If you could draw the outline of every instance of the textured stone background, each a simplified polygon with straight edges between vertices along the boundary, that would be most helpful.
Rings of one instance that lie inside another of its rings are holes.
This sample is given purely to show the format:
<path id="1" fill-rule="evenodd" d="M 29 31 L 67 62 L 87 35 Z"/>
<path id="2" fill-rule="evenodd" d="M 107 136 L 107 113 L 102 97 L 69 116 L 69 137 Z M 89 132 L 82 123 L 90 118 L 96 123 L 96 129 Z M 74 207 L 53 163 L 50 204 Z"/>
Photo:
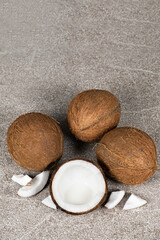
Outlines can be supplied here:
<path id="1" fill-rule="evenodd" d="M 92 148 L 94 144 L 80 144 L 74 140 L 68 130 L 66 122 L 66 113 L 69 102 L 76 94 L 83 90 L 93 88 L 107 89 L 116 95 L 120 100 L 122 107 L 122 116 L 119 126 L 131 125 L 144 130 L 152 137 L 156 144 L 158 155 L 160 154 L 160 143 L 159 139 L 160 131 L 160 18 L 160 0 L 120 0 L 116 1 L 90 0 L 86 1 L 60 0 L 0 0 L 0 162 L 0 174 L 1 182 L 0 193 L 1 197 L 0 224 L 0 240 L 7 240 L 51 239 L 58 240 L 104 240 L 108 239 L 121 240 L 158 240 L 160 236 L 160 173 L 156 173 L 151 179 L 139 186 L 131 187 L 109 181 L 109 189 L 124 189 L 128 194 L 132 192 L 147 200 L 148 204 L 141 208 L 129 211 L 122 211 L 123 203 L 111 211 L 101 208 L 87 215 L 75 216 L 67 215 L 59 210 L 54 211 L 42 205 L 41 201 L 48 195 L 48 186 L 38 195 L 28 199 L 23 199 L 17 196 L 18 184 L 11 182 L 12 174 L 28 173 L 13 162 L 7 151 L 6 140 L 6 133 L 9 126 L 19 115 L 26 112 L 37 111 L 53 116 L 60 122 L 65 136 L 65 147 L 63 156 L 60 163 L 74 157 L 84 157 L 95 160 L 95 152 Z M 33 177 L 35 173 L 29 172 Z"/>

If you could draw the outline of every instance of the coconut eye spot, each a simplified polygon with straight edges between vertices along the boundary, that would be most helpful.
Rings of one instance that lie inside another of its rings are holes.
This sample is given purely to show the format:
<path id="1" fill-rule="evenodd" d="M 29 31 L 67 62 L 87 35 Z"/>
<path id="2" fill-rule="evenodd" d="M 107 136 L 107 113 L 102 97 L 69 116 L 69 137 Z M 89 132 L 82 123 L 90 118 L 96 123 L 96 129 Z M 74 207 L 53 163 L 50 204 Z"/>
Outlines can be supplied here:
<path id="1" fill-rule="evenodd" d="M 62 165 L 56 173 L 53 179 L 52 184 L 52 191 L 55 200 L 59 206 L 67 211 L 74 212 L 80 212 L 87 211 L 95 207 L 101 200 L 103 198 L 106 191 L 106 184 L 103 176 L 100 170 L 93 164 L 89 162 L 82 160 L 72 160 Z"/>

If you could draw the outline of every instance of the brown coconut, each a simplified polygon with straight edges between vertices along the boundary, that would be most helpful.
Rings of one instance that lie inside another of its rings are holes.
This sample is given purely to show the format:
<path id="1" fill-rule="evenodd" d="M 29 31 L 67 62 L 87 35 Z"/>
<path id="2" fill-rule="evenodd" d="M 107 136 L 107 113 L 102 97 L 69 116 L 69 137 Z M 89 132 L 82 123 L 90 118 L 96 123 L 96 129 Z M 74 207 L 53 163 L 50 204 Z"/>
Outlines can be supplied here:
<path id="1" fill-rule="evenodd" d="M 101 138 L 104 134 L 104 133 L 117 126 L 120 120 L 121 110 L 119 100 L 111 93 L 107 91 L 103 90 L 99 90 L 93 89 L 95 90 L 89 90 L 82 92 L 75 97 L 71 102 L 68 108 L 67 116 L 69 127 L 71 131 L 76 137 L 82 141 L 87 142 L 92 142 L 97 140 Z"/>
<path id="2" fill-rule="evenodd" d="M 156 148 L 154 143 L 150 136 L 149 136 L 144 132 L 138 129 L 130 127 L 120 127 L 122 128 L 117 128 L 105 134 L 98 145 L 96 153 L 98 162 L 104 170 L 107 176 L 112 178 L 119 182 L 129 185 L 134 185 L 142 183 L 151 177 L 157 169 L 157 159 Z"/>
<path id="3" fill-rule="evenodd" d="M 23 115 L 22 115 L 15 120 L 11 125 L 8 130 L 7 136 L 7 140 L 8 150 L 10 154 L 14 161 L 22 167 L 29 170 L 36 171 L 42 171 L 55 165 L 62 155 L 63 151 L 63 147 L 64 143 L 63 134 L 59 126 L 56 121 L 52 118 L 46 115 L 39 113 L 28 113 Z"/>

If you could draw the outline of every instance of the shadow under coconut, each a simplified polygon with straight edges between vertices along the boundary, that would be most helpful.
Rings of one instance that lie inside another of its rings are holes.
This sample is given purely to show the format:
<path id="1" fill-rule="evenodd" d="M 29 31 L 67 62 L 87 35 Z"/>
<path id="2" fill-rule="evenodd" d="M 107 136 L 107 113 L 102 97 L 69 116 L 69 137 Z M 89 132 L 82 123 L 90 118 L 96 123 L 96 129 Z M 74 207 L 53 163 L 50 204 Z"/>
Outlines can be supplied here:
<path id="1" fill-rule="evenodd" d="M 86 143 L 79 140 L 72 134 L 69 128 L 67 120 L 66 113 L 62 113 L 58 115 L 57 116 L 56 114 L 56 119 L 60 125 L 62 131 L 64 136 L 64 152 L 60 161 L 60 163 L 62 159 L 62 163 L 63 162 L 70 159 L 79 158 L 91 159 L 92 160 L 96 158 L 94 157 L 93 159 L 93 153 L 92 148 L 95 143 Z M 55 118 L 54 116 L 50 116 L 54 118 Z M 58 165 L 60 165 L 59 163 L 58 161 Z M 94 154 L 95 156 L 95 153 Z"/>
<path id="2" fill-rule="evenodd" d="M 123 198 L 120 202 L 116 207 L 119 209 L 123 209 L 124 206 L 126 202 L 131 195 L 131 193 L 127 192 L 125 192 L 125 194 Z"/>

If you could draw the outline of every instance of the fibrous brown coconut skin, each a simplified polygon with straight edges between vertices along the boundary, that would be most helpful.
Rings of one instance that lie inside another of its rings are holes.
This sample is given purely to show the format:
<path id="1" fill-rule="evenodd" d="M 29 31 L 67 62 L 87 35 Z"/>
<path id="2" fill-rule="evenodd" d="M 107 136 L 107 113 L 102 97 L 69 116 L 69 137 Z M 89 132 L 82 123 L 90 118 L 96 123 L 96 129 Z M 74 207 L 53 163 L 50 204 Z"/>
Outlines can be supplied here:
<path id="1" fill-rule="evenodd" d="M 96 153 L 98 162 L 106 173 L 106 175 L 114 179 L 119 182 L 123 183 L 127 185 L 132 185 L 141 184 L 152 176 L 157 169 L 157 157 L 156 148 L 154 143 L 150 136 L 149 136 L 144 132 L 138 129 L 130 127 L 123 127 L 119 128 L 116 128 L 105 134 L 98 145 Z"/>
<path id="2" fill-rule="evenodd" d="M 108 190 L 107 181 L 104 173 L 102 169 L 99 164 L 96 163 L 86 159 L 79 159 L 87 162 L 88 162 L 94 165 L 99 169 L 102 174 L 104 178 L 105 184 L 106 186 L 105 193 L 101 201 L 93 208 L 88 211 L 80 212 L 71 212 L 64 209 L 59 206 L 54 197 L 54 194 L 52 190 L 52 183 L 54 180 L 55 175 L 62 165 L 63 165 L 68 162 L 76 160 L 77 159 L 71 159 L 64 163 L 56 169 L 53 171 L 50 181 L 50 194 L 53 201 L 57 207 L 58 208 L 67 213 L 73 215 L 79 215 L 86 214 L 93 211 L 94 210 L 102 206 L 106 201 L 108 194 Z"/>
<path id="3" fill-rule="evenodd" d="M 103 90 L 99 90 L 93 89 L 95 90 L 89 90 L 82 92 L 75 97 L 71 102 L 68 108 L 67 118 L 69 126 L 71 131 L 76 137 L 82 141 L 87 142 L 92 142 L 97 140 L 104 135 L 104 133 L 118 125 L 120 119 L 121 111 L 119 100 L 111 93 L 107 91 Z"/>
<path id="4" fill-rule="evenodd" d="M 36 171 L 42 171 L 48 168 L 54 167 L 57 162 L 60 158 L 62 156 L 64 143 L 63 134 L 59 126 L 56 121 L 52 118 L 46 115 L 39 113 L 29 113 L 22 115 L 15 120 L 11 125 L 8 130 L 7 136 L 7 140 L 8 150 L 10 154 L 14 161 L 22 167 L 29 170 Z"/>

